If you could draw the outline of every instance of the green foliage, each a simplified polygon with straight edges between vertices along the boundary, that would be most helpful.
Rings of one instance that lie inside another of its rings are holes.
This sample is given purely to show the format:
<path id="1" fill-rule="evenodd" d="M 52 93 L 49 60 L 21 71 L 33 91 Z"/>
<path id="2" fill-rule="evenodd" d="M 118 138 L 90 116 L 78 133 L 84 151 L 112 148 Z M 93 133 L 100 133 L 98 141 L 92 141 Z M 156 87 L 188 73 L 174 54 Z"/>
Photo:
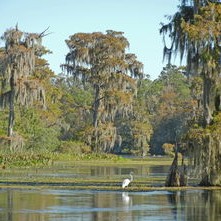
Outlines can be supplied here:
<path id="1" fill-rule="evenodd" d="M 54 127 L 50 127 L 46 124 L 45 119 L 41 119 L 40 111 L 36 109 L 32 108 L 26 109 L 19 108 L 20 112 L 18 110 L 17 114 L 17 118 L 15 126 L 16 132 L 17 130 L 20 135 L 22 135 L 25 141 L 25 148 L 29 149 L 38 150 L 48 150 L 52 151 L 56 149 L 60 143 L 58 139 L 59 133 L 59 132 L 58 128 Z"/>
<path id="2" fill-rule="evenodd" d="M 88 154 L 92 152 L 91 147 L 87 145 L 84 144 L 84 143 L 77 141 L 62 141 L 58 149 L 58 151 L 62 153 L 73 154 Z"/>
<path id="3" fill-rule="evenodd" d="M 43 55 L 45 51 L 41 45 L 41 41 L 42 35 L 34 33 L 26 33 L 19 30 L 17 26 L 17 27 L 6 30 L 1 38 L 5 44 L 4 50 L 0 52 L 1 53 L 0 60 L 1 65 L 0 66 L 0 108 L 7 109 L 9 106 L 8 127 L 8 135 L 11 139 L 14 134 L 13 129 L 15 116 L 16 114 L 14 109 L 15 103 L 26 107 L 34 105 L 34 102 L 38 102 L 43 107 L 45 107 L 45 91 L 41 83 L 41 79 L 35 77 L 34 75 L 38 58 Z"/>
<path id="4" fill-rule="evenodd" d="M 61 105 L 60 109 L 61 111 L 62 121 L 61 126 L 62 126 L 60 138 L 65 141 L 72 140 L 77 140 L 81 141 L 85 140 L 85 131 L 92 121 L 91 104 L 93 102 L 92 91 L 91 87 L 88 85 L 84 85 L 83 86 L 81 82 L 77 82 L 71 77 L 67 78 L 63 78 L 62 82 L 56 82 L 57 86 L 61 87 L 62 95 L 60 101 Z"/>
<path id="5" fill-rule="evenodd" d="M 23 167 L 25 168 L 32 167 L 36 167 L 49 166 L 53 164 L 54 159 L 56 159 L 56 155 L 51 152 L 41 152 L 31 151 L 11 152 L 7 151 L 5 152 L 1 152 L 0 155 L 0 164 L 3 169 L 8 168 L 12 168 L 14 167 L 19 168 Z"/>
<path id="6" fill-rule="evenodd" d="M 188 81 L 185 75 L 184 76 L 185 71 L 185 67 L 178 67 L 174 65 L 168 64 L 167 66 L 163 68 L 163 70 L 158 78 L 158 80 L 163 86 L 163 87 L 168 89 L 172 88 L 172 89 L 180 99 L 181 100 L 185 100 L 190 98 L 190 93 L 189 88 Z"/>
<path id="7" fill-rule="evenodd" d="M 128 160 L 120 156 L 114 155 L 116 154 L 106 153 L 98 153 L 92 152 L 90 153 L 59 153 L 55 159 L 58 161 L 73 161 L 71 162 L 78 161 L 90 161 L 94 164 L 95 161 L 103 161 L 105 162 L 109 161 L 116 162 L 122 161 L 126 161 Z"/>
<path id="8" fill-rule="evenodd" d="M 220 72 L 220 58 L 221 54 L 220 49 L 220 31 L 221 9 L 221 4 L 209 3 L 204 6 L 199 8 L 198 12 L 194 17 L 194 23 L 184 22 L 183 20 L 181 26 L 186 35 L 189 42 L 193 42 L 191 46 L 194 44 L 195 49 L 192 53 L 192 57 L 195 57 L 194 61 L 190 61 L 188 65 L 192 65 L 190 64 L 195 62 L 196 72 L 198 74 L 202 73 L 202 78 L 215 78 Z M 189 48 L 188 50 L 194 50 Z"/>
<path id="9" fill-rule="evenodd" d="M 0 136 L 5 136 L 6 134 L 8 123 L 8 111 L 2 110 L 0 110 Z"/>
<path id="10" fill-rule="evenodd" d="M 180 134 L 184 133 L 187 128 L 187 122 L 189 118 L 192 114 L 192 97 L 191 97 L 189 85 L 187 77 L 184 75 L 185 71 L 185 67 L 177 67 L 174 65 L 167 65 L 163 70 L 158 78 L 154 81 L 152 83 L 149 88 L 149 91 L 146 92 L 149 98 L 148 99 L 151 103 L 151 122 L 153 126 L 153 134 L 151 138 L 151 154 L 164 154 L 162 147 L 163 143 L 168 143 L 175 144 L 177 137 L 177 131 L 180 131 Z"/>
<path id="11" fill-rule="evenodd" d="M 118 133 L 122 141 L 120 151 L 118 147 L 114 148 L 116 152 L 130 153 L 141 156 L 146 156 L 149 152 L 149 144 L 150 138 L 152 131 L 152 127 L 150 121 L 150 116 L 148 106 L 148 96 L 146 93 L 148 87 L 150 86 L 151 82 L 149 79 L 141 79 L 138 81 L 137 96 L 133 100 L 133 110 L 126 119 L 119 116 L 116 118 L 115 123 L 117 127 Z"/>
<path id="12" fill-rule="evenodd" d="M 221 127 L 221 112 L 219 112 L 214 116 L 212 124 L 207 126 L 207 129 L 214 135 L 220 135 Z"/>

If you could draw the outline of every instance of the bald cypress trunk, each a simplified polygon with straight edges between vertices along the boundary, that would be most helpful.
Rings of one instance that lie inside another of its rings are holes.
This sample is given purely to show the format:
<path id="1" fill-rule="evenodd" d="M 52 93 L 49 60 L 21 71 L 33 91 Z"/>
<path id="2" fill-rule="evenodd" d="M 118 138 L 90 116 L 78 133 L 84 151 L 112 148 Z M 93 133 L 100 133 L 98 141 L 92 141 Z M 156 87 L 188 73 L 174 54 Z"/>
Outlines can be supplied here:
<path id="1" fill-rule="evenodd" d="M 15 95 L 14 89 L 10 91 L 9 98 L 9 111 L 8 126 L 8 137 L 12 137 L 13 133 L 14 119 L 15 114 L 14 113 L 14 93 Z"/>
<path id="2" fill-rule="evenodd" d="M 221 92 L 220 86 L 220 80 L 218 76 L 215 80 L 204 77 L 203 102 L 203 122 L 201 123 L 201 127 L 191 130 L 189 134 L 189 154 L 192 159 L 190 165 L 194 167 L 196 171 L 195 172 L 198 176 L 200 185 L 207 186 L 221 186 L 221 132 L 220 134 L 221 128 L 220 96 Z"/>
<path id="3" fill-rule="evenodd" d="M 170 170 L 166 180 L 165 186 L 169 186 L 173 187 L 173 186 L 175 187 L 180 186 L 180 173 L 178 169 L 178 155 L 176 151 L 174 158 L 174 159 L 170 168 Z"/>
<path id="4" fill-rule="evenodd" d="M 213 117 L 220 115 L 218 107 L 221 105 L 219 100 L 219 104 L 216 98 L 220 96 L 218 91 L 217 82 L 219 82 L 219 79 L 213 80 L 210 78 L 204 77 L 204 89 L 203 93 L 204 111 L 204 122 L 206 123 L 205 130 L 205 137 L 203 140 L 203 145 L 201 145 L 201 153 L 202 157 L 201 164 L 201 180 L 199 184 L 208 186 L 213 185 L 221 185 L 221 143 L 220 145 L 221 139 L 220 130 L 219 126 L 220 122 L 213 121 Z"/>
<path id="5" fill-rule="evenodd" d="M 100 89 L 99 85 L 95 85 L 95 96 L 94 100 L 93 117 L 93 123 L 94 131 L 92 137 L 92 148 L 97 152 L 99 152 L 98 141 L 98 117 L 99 113 L 100 99 Z"/>
<path id="6" fill-rule="evenodd" d="M 176 151 L 174 158 L 174 159 L 170 168 L 170 170 L 166 179 L 165 186 L 172 187 L 186 186 L 187 184 L 186 168 L 184 164 L 182 166 L 184 167 L 181 169 L 179 168 L 178 161 L 178 152 Z"/>
<path id="7" fill-rule="evenodd" d="M 96 85 L 95 88 L 95 92 L 94 105 L 93 112 L 94 110 L 93 115 L 93 125 L 96 129 L 98 126 L 98 115 L 100 103 L 100 89 L 99 85 Z"/>
<path id="8" fill-rule="evenodd" d="M 9 93 L 9 109 L 8 126 L 8 137 L 12 137 L 13 133 L 14 119 L 15 114 L 14 111 L 14 102 L 15 90 L 14 86 L 15 82 L 14 81 L 14 71 L 12 71 L 13 73 L 11 74 L 10 83 L 10 87 L 11 89 Z"/>
<path id="9" fill-rule="evenodd" d="M 213 118 L 212 115 L 215 109 L 215 90 L 214 92 L 215 86 L 215 82 L 210 78 L 206 76 L 204 76 L 203 81 L 203 106 L 204 120 L 204 124 L 203 126 L 205 127 L 211 123 Z"/>

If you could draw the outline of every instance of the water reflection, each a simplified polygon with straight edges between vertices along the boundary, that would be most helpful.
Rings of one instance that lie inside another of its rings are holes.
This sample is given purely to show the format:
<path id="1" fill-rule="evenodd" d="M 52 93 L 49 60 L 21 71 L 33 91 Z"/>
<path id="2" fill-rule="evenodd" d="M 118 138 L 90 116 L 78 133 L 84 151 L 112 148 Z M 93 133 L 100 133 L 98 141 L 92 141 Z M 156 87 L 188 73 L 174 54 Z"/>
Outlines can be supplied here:
<path id="1" fill-rule="evenodd" d="M 128 193 L 129 192 L 122 192 L 122 200 L 125 206 L 126 205 L 127 206 L 132 205 L 132 200 Z"/>
<path id="2" fill-rule="evenodd" d="M 117 220 L 137 221 L 156 220 L 187 221 L 216 221 L 221 220 L 221 190 L 204 191 L 200 190 L 178 191 L 173 192 L 163 191 L 135 192 L 117 192 L 93 191 L 59 190 L 38 190 L 0 189 L 0 221 L 67 221 L 74 220 L 95 221 L 100 220 L 104 221 Z"/>
<path id="3" fill-rule="evenodd" d="M 120 176 L 121 178 L 126 175 L 128 175 L 132 170 L 137 178 L 162 176 L 161 177 L 165 178 L 169 170 L 169 166 L 160 166 L 138 165 L 134 165 L 112 166 L 105 166 L 107 165 L 99 166 L 93 166 L 85 164 L 83 165 L 75 164 L 77 165 L 70 164 L 66 164 L 62 165 L 59 164 L 52 167 L 54 168 L 42 168 L 34 170 L 32 169 L 22 169 L 10 171 L 5 170 L 0 172 L 0 176 L 4 178 L 4 177 L 8 178 L 13 177 L 13 179 L 24 177 L 42 177 L 40 178 L 49 177 L 55 178 L 62 177 L 62 179 L 79 178 L 88 179 L 96 177 L 97 179 L 102 178 L 109 179 Z"/>
<path id="4" fill-rule="evenodd" d="M 132 197 L 133 196 L 130 196 L 128 192 L 122 192 L 122 202 L 125 209 L 127 211 L 131 208 L 133 204 Z"/>
<path id="5" fill-rule="evenodd" d="M 221 220 L 221 191 L 219 190 L 196 190 L 194 191 L 180 191 L 173 193 L 175 194 L 168 195 L 168 200 L 170 204 L 174 206 L 173 207 L 174 220 L 196 220 L 203 221 L 210 220 L 212 221 Z M 181 217 L 184 217 L 185 215 L 185 219 L 181 219 Z"/>

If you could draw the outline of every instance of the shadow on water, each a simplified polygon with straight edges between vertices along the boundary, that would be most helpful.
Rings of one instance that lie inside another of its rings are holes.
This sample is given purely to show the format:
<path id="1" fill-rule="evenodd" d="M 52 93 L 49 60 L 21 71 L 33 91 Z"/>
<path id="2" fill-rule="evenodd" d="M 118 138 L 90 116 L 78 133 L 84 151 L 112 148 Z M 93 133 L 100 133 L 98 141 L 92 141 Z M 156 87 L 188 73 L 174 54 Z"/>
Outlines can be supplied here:
<path id="1" fill-rule="evenodd" d="M 216 221 L 221 220 L 221 190 L 197 190 L 175 191 L 174 192 L 164 191 L 133 192 L 91 191 L 66 190 L 46 189 L 43 190 L 39 189 L 27 190 L 15 189 L 0 189 L 0 221 L 65 221 L 76 220 L 95 221 L 100 220 L 104 221 L 108 220 L 123 220 L 132 221 L 160 220 L 183 221 Z"/>

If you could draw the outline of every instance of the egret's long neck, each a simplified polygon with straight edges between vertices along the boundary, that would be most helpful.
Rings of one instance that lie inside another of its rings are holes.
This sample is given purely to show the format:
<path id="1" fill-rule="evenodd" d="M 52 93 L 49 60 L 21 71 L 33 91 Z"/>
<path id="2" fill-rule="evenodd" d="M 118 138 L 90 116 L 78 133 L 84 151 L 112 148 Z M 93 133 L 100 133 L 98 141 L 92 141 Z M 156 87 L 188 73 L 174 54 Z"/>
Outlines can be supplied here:
<path id="1" fill-rule="evenodd" d="M 133 181 L 133 176 L 130 174 L 131 179 L 129 180 Z"/>

